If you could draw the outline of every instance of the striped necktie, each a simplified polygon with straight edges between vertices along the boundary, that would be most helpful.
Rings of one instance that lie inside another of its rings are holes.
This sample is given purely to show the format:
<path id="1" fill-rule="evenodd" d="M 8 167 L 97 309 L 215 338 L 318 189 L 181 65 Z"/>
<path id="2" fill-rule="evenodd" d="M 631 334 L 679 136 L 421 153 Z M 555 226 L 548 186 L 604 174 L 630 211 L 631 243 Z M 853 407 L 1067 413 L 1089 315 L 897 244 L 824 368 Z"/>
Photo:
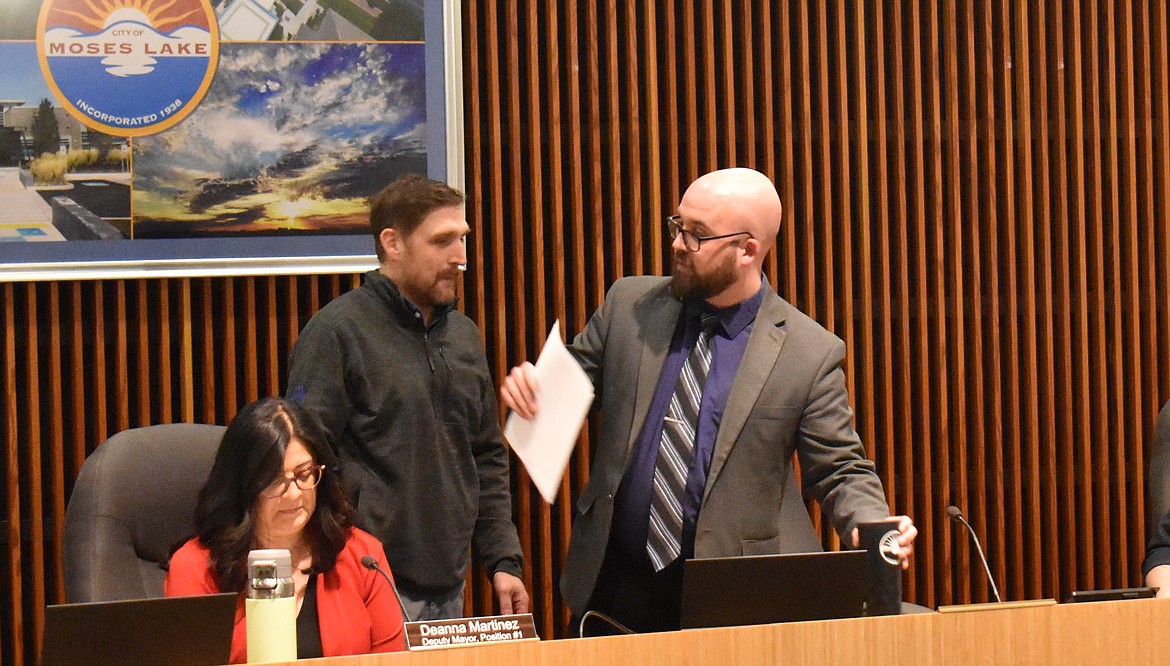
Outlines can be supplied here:
<path id="1" fill-rule="evenodd" d="M 703 314 L 701 322 L 702 329 L 694 346 L 685 362 L 672 395 L 664 422 L 655 469 L 648 527 L 647 552 L 655 571 L 662 570 L 680 555 L 683 518 L 682 503 L 686 493 L 687 477 L 693 461 L 695 440 L 701 397 L 711 364 L 710 339 L 719 320 L 715 314 Z"/>

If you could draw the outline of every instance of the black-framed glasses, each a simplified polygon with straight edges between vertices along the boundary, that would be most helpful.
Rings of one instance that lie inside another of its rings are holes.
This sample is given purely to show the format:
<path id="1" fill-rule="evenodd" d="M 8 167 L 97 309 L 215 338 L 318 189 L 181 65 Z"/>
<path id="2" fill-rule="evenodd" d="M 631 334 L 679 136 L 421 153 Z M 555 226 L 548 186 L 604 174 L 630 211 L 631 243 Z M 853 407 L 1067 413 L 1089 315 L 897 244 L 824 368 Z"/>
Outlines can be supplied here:
<path id="1" fill-rule="evenodd" d="M 298 488 L 303 491 L 313 489 L 319 484 L 326 466 L 322 464 L 315 464 L 298 470 L 290 476 L 283 476 L 274 481 L 263 489 L 260 494 L 269 498 L 277 498 L 283 496 L 287 491 L 290 485 L 295 482 Z"/>
<path id="2" fill-rule="evenodd" d="M 742 235 L 746 235 L 751 238 L 750 232 L 744 231 L 720 235 L 702 236 L 681 227 L 681 215 L 670 215 L 666 219 L 669 235 L 672 241 L 681 234 L 683 239 L 683 244 L 686 249 L 691 252 L 698 252 L 701 246 L 702 242 L 734 237 Z"/>

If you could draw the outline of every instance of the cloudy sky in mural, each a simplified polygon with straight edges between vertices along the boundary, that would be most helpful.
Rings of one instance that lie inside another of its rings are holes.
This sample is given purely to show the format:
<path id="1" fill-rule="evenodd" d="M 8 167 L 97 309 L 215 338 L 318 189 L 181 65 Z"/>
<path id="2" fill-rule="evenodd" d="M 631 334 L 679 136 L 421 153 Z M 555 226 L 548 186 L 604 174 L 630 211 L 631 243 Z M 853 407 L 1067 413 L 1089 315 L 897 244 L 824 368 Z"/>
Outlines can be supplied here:
<path id="1" fill-rule="evenodd" d="M 365 233 L 366 198 L 400 175 L 426 172 L 424 49 L 423 44 L 278 44 L 223 44 L 216 79 L 200 107 L 181 124 L 163 133 L 134 140 L 134 237 L 181 237 L 246 233 Z"/>

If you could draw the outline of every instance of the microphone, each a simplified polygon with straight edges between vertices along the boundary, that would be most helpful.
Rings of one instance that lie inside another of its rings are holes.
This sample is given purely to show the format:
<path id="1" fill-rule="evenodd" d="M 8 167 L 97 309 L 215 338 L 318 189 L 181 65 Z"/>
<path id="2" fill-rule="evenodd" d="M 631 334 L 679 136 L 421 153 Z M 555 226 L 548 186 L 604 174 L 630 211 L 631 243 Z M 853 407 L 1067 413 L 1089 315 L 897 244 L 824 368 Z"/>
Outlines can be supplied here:
<path id="1" fill-rule="evenodd" d="M 585 638 L 584 629 L 585 623 L 588 618 L 593 617 L 600 619 L 624 634 L 634 634 L 635 632 L 614 619 L 600 612 L 593 610 L 589 610 L 583 614 L 580 620 L 578 637 Z"/>
<path id="2" fill-rule="evenodd" d="M 949 505 L 946 510 L 947 514 L 953 521 L 962 523 L 965 527 L 975 547 L 984 568 L 994 597 L 996 601 L 1002 603 L 1002 599 L 995 582 L 979 538 L 973 528 L 965 518 L 960 510 L 955 505 Z"/>
<path id="3" fill-rule="evenodd" d="M 361 558 L 361 564 L 366 568 L 377 572 L 382 575 L 389 585 L 400 607 L 404 622 L 410 622 L 412 621 L 407 611 L 400 595 L 393 581 L 387 573 L 381 567 L 375 558 L 368 554 Z"/>

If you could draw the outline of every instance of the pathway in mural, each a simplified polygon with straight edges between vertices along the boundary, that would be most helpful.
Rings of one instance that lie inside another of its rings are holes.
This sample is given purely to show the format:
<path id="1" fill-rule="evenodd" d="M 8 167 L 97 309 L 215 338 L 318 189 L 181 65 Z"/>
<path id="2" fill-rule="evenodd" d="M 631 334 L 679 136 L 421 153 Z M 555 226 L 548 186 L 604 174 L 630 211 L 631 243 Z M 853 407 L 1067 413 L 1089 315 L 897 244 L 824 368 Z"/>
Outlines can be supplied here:
<path id="1" fill-rule="evenodd" d="M 20 168 L 0 168 L 0 242 L 64 241 L 63 235 L 52 225 L 52 208 L 41 196 L 24 182 Z"/>

